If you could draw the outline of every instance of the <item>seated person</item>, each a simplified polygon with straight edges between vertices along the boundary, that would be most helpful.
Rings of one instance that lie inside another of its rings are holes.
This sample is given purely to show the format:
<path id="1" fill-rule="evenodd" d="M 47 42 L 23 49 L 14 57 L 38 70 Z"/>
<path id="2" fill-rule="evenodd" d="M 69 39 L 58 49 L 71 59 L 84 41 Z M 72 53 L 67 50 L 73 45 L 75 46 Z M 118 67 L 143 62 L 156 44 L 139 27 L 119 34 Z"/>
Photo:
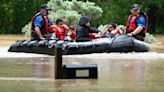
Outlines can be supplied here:
<path id="1" fill-rule="evenodd" d="M 74 37 L 73 35 L 75 35 L 75 32 L 69 28 L 66 24 L 64 24 L 62 19 L 57 19 L 56 22 L 56 24 L 51 26 L 50 29 L 50 30 L 54 32 L 53 36 L 57 36 L 56 37 L 61 40 L 65 40 L 67 36 L 67 39 L 69 35 L 70 39 L 69 37 L 69 40 L 73 40 L 74 39 L 70 37 Z"/>
<path id="2" fill-rule="evenodd" d="M 78 42 L 91 41 L 92 39 L 90 37 L 89 33 L 100 33 L 100 31 L 99 30 L 95 28 L 91 28 L 90 24 L 90 20 L 89 17 L 85 16 L 82 16 L 79 21 L 79 24 L 76 31 L 76 42 Z"/>
<path id="3" fill-rule="evenodd" d="M 147 15 L 142 12 L 141 11 L 140 6 L 138 4 L 134 4 L 131 6 L 131 10 L 130 8 L 131 15 L 129 15 L 129 16 L 126 23 L 126 28 L 127 32 L 126 30 L 128 36 L 131 36 L 139 40 L 144 41 L 145 35 L 146 30 L 147 32 L 148 23 L 148 19 Z"/>
<path id="4" fill-rule="evenodd" d="M 104 34 L 104 37 L 112 37 L 110 38 L 120 36 L 122 33 L 123 35 L 123 30 L 121 28 L 117 28 L 117 24 L 115 23 L 110 23 L 107 28 L 107 30 Z"/>
<path id="5" fill-rule="evenodd" d="M 49 20 L 48 15 L 50 9 L 47 4 L 43 4 L 42 6 L 41 4 L 40 12 L 36 14 L 35 15 L 32 19 L 32 23 L 31 30 L 32 28 L 31 36 L 31 40 L 39 40 L 43 39 L 48 38 L 49 34 L 49 30 L 48 29 L 50 24 L 51 26 L 51 21 Z"/>

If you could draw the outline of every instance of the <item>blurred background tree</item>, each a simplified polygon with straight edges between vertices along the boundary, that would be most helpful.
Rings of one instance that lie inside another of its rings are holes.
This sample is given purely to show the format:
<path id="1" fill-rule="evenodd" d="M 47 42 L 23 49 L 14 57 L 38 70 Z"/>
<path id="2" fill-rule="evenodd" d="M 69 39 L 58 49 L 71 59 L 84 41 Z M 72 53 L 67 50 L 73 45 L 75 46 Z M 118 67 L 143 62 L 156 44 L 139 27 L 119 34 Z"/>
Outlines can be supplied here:
<path id="1" fill-rule="evenodd" d="M 26 23 L 27 25 L 27 22 L 31 20 L 31 18 L 36 12 L 42 3 L 45 3 L 49 0 L 29 0 L 31 1 L 27 0 L 1 0 L 0 7 L 0 34 L 19 34 L 21 33 L 21 29 Z"/>
<path id="2" fill-rule="evenodd" d="M 87 1 L 86 2 L 74 0 L 70 1 L 60 0 L 50 0 L 48 3 L 48 4 L 52 10 L 49 15 L 50 19 L 53 21 L 54 21 L 58 18 L 62 18 L 66 24 L 72 27 L 75 27 L 78 23 L 79 18 L 83 15 L 88 16 L 92 19 L 94 20 L 102 16 L 102 8 L 99 7 L 94 4 L 96 3 Z"/>

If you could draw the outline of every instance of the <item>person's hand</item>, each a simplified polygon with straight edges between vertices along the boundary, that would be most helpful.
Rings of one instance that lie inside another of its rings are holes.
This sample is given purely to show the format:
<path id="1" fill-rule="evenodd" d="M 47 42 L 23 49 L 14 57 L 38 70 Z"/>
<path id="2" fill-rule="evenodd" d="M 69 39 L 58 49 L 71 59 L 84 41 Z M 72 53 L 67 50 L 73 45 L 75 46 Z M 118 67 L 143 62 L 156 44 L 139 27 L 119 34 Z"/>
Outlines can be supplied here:
<path id="1" fill-rule="evenodd" d="M 69 30 L 69 27 L 65 24 L 63 24 L 63 27 L 67 30 Z"/>
<path id="2" fill-rule="evenodd" d="M 127 36 L 133 36 L 133 34 L 132 33 L 128 33 Z"/>
<path id="3" fill-rule="evenodd" d="M 44 40 L 46 39 L 43 37 L 39 39 Z"/>
<path id="4" fill-rule="evenodd" d="M 50 38 L 52 34 L 45 34 L 44 37 L 46 38 Z M 44 38 L 43 37 L 43 39 L 44 39 Z"/>
<path id="5" fill-rule="evenodd" d="M 72 34 L 69 30 L 67 33 L 67 36 L 70 36 Z"/>

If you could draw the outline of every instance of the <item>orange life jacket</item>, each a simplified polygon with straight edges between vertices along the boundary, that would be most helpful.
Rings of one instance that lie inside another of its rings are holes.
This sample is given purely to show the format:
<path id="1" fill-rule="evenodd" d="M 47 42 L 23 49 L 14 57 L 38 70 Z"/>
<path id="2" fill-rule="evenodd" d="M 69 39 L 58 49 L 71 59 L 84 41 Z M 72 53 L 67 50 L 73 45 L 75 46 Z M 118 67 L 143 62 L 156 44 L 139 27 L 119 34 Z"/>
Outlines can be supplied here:
<path id="1" fill-rule="evenodd" d="M 46 34 L 48 32 L 49 28 L 48 24 L 49 22 L 49 20 L 47 16 L 42 16 L 44 20 L 45 24 L 46 25 L 42 28 L 44 29 L 41 29 L 41 33 L 44 34 Z M 36 17 L 41 15 L 41 13 L 38 13 L 34 15 L 32 19 L 32 23 L 31 28 L 34 32 L 35 28 L 34 21 Z"/>
<path id="2" fill-rule="evenodd" d="M 135 22 L 138 17 L 139 16 L 134 16 L 130 15 L 128 18 L 127 22 L 126 23 L 126 29 L 129 33 L 130 32 L 134 31 L 137 27 L 137 24 L 136 26 Z"/>

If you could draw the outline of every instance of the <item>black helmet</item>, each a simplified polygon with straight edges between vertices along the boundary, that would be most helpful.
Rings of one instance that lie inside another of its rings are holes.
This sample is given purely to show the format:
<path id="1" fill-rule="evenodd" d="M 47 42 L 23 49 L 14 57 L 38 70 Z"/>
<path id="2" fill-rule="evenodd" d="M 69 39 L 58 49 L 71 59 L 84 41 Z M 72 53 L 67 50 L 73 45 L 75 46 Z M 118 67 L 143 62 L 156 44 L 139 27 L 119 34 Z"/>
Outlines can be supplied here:
<path id="1" fill-rule="evenodd" d="M 51 10 L 48 6 L 47 4 L 42 4 L 41 7 L 41 9 L 44 9 Z"/>
<path id="2" fill-rule="evenodd" d="M 132 9 L 136 8 L 134 9 L 140 9 L 140 5 L 138 4 L 132 4 L 131 6 L 131 10 Z"/>

